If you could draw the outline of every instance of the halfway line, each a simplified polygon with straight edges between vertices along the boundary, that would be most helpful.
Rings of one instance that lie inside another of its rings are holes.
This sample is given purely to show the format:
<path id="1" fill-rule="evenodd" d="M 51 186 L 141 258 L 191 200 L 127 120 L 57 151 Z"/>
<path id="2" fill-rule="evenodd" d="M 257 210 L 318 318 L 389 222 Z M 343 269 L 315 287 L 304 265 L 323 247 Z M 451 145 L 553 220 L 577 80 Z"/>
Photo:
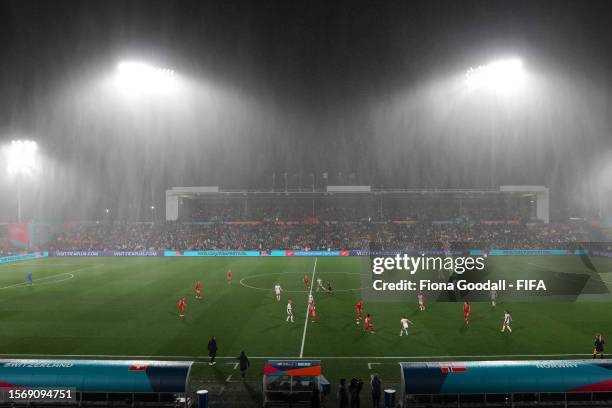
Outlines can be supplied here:
<path id="1" fill-rule="evenodd" d="M 303 358 L 303 354 L 304 348 L 307 329 L 309 313 L 309 309 L 310 305 L 307 300 L 307 305 L 305 321 L 301 346 L 299 358 Z M 314 279 L 316 271 L 316 267 L 318 258 L 315 258 L 315 262 L 313 268 L 311 280 L 310 285 L 310 289 L 308 298 L 309 300 L 312 293 L 313 286 L 314 282 Z"/>

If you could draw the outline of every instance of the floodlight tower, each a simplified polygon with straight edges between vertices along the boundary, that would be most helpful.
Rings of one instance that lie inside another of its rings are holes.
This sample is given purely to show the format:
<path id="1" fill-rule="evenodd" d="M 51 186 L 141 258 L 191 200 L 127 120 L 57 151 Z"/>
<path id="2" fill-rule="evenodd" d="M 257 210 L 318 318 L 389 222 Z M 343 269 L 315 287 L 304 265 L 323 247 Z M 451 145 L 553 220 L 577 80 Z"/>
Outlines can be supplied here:
<path id="1" fill-rule="evenodd" d="M 38 147 L 36 142 L 29 140 L 13 140 L 9 145 L 5 147 L 6 162 L 7 164 L 6 169 L 9 175 L 16 178 L 17 190 L 17 215 L 18 221 L 20 224 L 22 220 L 21 197 L 21 185 L 23 178 L 33 174 L 36 170 L 38 163 L 38 159 L 37 155 Z"/>

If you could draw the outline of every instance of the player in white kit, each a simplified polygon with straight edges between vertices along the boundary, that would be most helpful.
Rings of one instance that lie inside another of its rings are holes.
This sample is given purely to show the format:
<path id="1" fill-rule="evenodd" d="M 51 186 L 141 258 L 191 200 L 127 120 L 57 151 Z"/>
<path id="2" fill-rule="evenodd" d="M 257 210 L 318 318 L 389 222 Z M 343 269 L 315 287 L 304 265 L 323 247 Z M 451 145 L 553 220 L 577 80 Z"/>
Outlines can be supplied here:
<path id="1" fill-rule="evenodd" d="M 404 335 L 408 336 L 408 329 L 410 324 L 412 324 L 414 323 L 405 316 L 404 315 L 400 321 L 401 325 L 400 337 Z"/>
<path id="2" fill-rule="evenodd" d="M 324 287 L 322 279 L 319 277 L 318 276 L 316 280 L 317 284 L 317 290 L 316 288 L 317 293 L 321 288 L 324 291 L 327 289 Z"/>
<path id="3" fill-rule="evenodd" d="M 310 305 L 314 303 L 314 296 L 311 294 L 309 294 L 308 299 L 308 304 Z"/>
<path id="4" fill-rule="evenodd" d="M 276 284 L 274 288 L 276 297 L 277 302 L 278 301 L 280 301 L 281 297 L 282 288 L 281 288 L 280 284 Z"/>
<path id="5" fill-rule="evenodd" d="M 494 307 L 496 306 L 497 290 L 493 289 L 490 292 L 491 303 L 492 307 Z"/>
<path id="6" fill-rule="evenodd" d="M 288 300 L 287 309 L 287 317 L 286 321 L 288 322 L 292 322 L 293 323 L 294 321 L 292 309 L 292 300 L 290 299 Z"/>
<path id="7" fill-rule="evenodd" d="M 506 328 L 507 328 L 510 333 L 512 333 L 512 328 L 511 330 L 510 323 L 512 322 L 512 318 L 509 311 L 505 310 L 507 311 L 504 311 L 504 319 L 502 329 L 499 331 L 504 332 Z"/>
<path id="8" fill-rule="evenodd" d="M 417 296 L 418 298 L 419 309 L 420 311 L 424 311 L 425 309 L 424 297 L 424 293 L 421 291 L 420 291 Z"/>

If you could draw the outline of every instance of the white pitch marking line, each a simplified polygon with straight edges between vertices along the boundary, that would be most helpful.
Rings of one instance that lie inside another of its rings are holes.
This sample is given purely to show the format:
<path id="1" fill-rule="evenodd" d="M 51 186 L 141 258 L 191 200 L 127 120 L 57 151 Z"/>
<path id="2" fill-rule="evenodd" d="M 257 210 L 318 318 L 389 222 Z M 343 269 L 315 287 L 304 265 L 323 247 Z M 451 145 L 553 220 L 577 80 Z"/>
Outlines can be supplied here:
<path id="1" fill-rule="evenodd" d="M 235 363 L 233 368 L 234 370 L 238 369 L 239 365 L 239 363 Z"/>
<path id="2" fill-rule="evenodd" d="M 44 278 L 36 279 L 32 280 L 32 286 L 40 286 L 50 284 L 60 283 L 70 279 L 74 278 L 74 274 L 69 272 L 68 272 L 58 274 L 49 276 Z M 29 286 L 30 285 L 29 281 L 3 287 L 0 287 L 0 290 Z M 69 277 L 55 281 L 45 282 L 50 279 L 59 276 L 63 276 L 66 275 Z"/>
<path id="3" fill-rule="evenodd" d="M 280 272 L 276 273 L 268 273 L 253 275 L 245 277 L 240 280 L 240 285 L 246 288 L 263 291 L 270 292 L 275 290 L 272 288 L 262 288 L 255 286 L 250 285 L 245 282 L 249 281 L 249 280 L 261 277 L 273 276 L 277 276 L 289 274 L 298 274 L 302 275 L 304 272 Z M 357 288 L 342 289 L 334 288 L 334 292 L 350 292 L 357 291 L 369 288 L 369 286 L 365 286 Z M 326 274 L 339 274 L 359 276 L 359 275 L 366 276 L 371 276 L 362 274 L 350 272 L 329 272 Z M 307 293 L 307 290 L 291 290 L 283 289 L 283 292 L 290 293 Z"/>
<path id="4" fill-rule="evenodd" d="M 567 354 L 522 354 L 500 355 L 448 355 L 426 356 L 323 356 L 307 356 L 306 358 L 317 360 L 329 359 L 346 360 L 400 360 L 423 359 L 446 359 L 469 358 L 498 358 L 521 357 L 577 357 L 588 356 L 592 357 L 592 354 L 584 353 L 571 353 Z M 152 355 L 120 355 L 98 354 L 36 354 L 14 353 L 0 353 L 0 357 L 45 357 L 50 358 L 54 357 L 69 358 L 119 358 L 128 359 L 136 361 L 143 361 L 143 359 L 162 359 L 199 360 L 208 361 L 210 356 Z M 295 359 L 295 356 L 249 356 L 250 359 L 265 359 L 272 360 Z M 235 359 L 235 356 L 217 356 L 216 359 Z"/>
<path id="5" fill-rule="evenodd" d="M 55 267 L 72 267 L 77 266 L 79 265 L 71 264 L 45 264 L 41 263 L 29 265 L 24 265 L 23 263 L 19 265 L 24 267 L 22 268 L 25 269 L 36 268 L 51 269 Z M 7 265 L 5 264 L 0 264 L 1 265 Z"/>
<path id="6" fill-rule="evenodd" d="M 305 321 L 301 346 L 299 358 L 303 358 L 303 354 L 306 336 L 308 321 L 310 304 L 308 302 L 307 304 L 305 320 Z M 316 271 L 316 267 L 318 258 L 315 258 L 310 285 L 309 297 L 308 298 L 312 295 L 312 291 L 314 283 L 314 279 Z"/>
<path id="7" fill-rule="evenodd" d="M 105 264 L 100 264 L 98 265 L 90 265 L 79 268 L 74 270 L 53 275 L 33 280 L 34 285 L 35 287 L 37 282 L 45 281 L 58 276 L 71 275 L 68 278 L 50 282 L 51 283 L 58 283 L 74 278 L 74 274 L 81 271 L 92 268 L 97 268 Z M 27 282 L 22 282 L 17 284 L 11 285 L 4 287 L 0 287 L 0 291 L 1 290 L 12 288 L 26 286 L 30 283 L 26 281 Z M 41 285 L 47 284 L 49 283 L 38 283 L 39 287 Z"/>
<path id="8" fill-rule="evenodd" d="M 231 374 L 227 377 L 226 382 L 230 382 L 232 375 Z"/>
<path id="9" fill-rule="evenodd" d="M 374 365 L 379 365 L 383 363 L 374 363 L 370 362 L 368 363 L 367 363 L 369 371 L 370 370 L 374 369 L 371 367 Z"/>

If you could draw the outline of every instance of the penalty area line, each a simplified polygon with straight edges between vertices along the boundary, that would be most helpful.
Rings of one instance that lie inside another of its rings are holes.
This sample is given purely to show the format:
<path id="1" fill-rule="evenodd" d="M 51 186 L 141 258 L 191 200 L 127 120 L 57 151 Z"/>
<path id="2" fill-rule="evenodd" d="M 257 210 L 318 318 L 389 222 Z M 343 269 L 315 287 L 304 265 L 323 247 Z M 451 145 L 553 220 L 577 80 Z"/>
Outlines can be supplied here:
<path id="1" fill-rule="evenodd" d="M 3 287 L 0 287 L 0 290 L 15 288 L 19 288 L 33 286 L 40 286 L 59 283 L 75 278 L 75 273 L 92 268 L 96 268 L 106 265 L 104 264 L 99 264 L 97 265 L 91 265 L 83 267 L 70 271 L 60 273 L 36 279 L 33 279 L 32 284 L 27 281 Z M 55 277 L 67 275 L 69 277 L 56 280 L 51 280 Z"/>
<path id="2" fill-rule="evenodd" d="M 39 286 L 59 283 L 75 278 L 74 274 L 70 272 L 66 272 L 46 277 L 45 278 L 35 279 L 30 284 L 28 281 L 15 284 L 3 287 L 0 287 L 0 290 L 33 286 Z M 52 280 L 50 279 L 55 278 L 59 276 L 66 276 L 68 277 L 57 280 Z"/>
<path id="3" fill-rule="evenodd" d="M 305 321 L 302 340 L 301 345 L 299 358 L 303 358 L 303 354 L 305 343 L 308 322 L 310 303 L 309 304 L 307 299 L 307 305 L 306 312 Z M 310 287 L 308 299 L 310 299 L 311 294 L 312 296 L 312 291 L 314 283 L 314 279 L 316 271 L 316 267 L 318 258 L 315 258 L 310 285 Z"/>

